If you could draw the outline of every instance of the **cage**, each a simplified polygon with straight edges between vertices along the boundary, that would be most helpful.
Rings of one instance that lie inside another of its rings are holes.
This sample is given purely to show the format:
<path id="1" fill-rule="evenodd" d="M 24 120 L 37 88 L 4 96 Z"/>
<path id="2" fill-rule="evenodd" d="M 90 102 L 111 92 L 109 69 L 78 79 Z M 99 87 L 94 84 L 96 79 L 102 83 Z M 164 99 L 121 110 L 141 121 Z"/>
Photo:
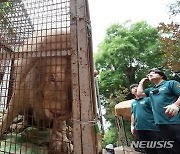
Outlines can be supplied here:
<path id="1" fill-rule="evenodd" d="M 60 153 L 94 154 L 98 152 L 96 127 L 98 122 L 97 109 L 93 71 L 94 71 L 93 64 L 92 41 L 91 28 L 88 4 L 88 0 L 17 0 L 15 1 L 6 1 L 0 2 L 0 60 L 0 123 L 1 136 L 0 149 L 1 153 L 40 153 L 44 154 L 47 153 L 51 154 Z"/>

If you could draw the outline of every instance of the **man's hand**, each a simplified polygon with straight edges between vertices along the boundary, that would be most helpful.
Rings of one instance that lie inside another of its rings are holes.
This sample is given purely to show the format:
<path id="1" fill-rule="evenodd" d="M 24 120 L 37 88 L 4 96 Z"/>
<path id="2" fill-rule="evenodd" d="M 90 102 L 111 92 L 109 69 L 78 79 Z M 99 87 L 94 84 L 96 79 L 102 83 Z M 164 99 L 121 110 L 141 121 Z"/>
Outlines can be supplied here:
<path id="1" fill-rule="evenodd" d="M 172 117 L 178 114 L 179 110 L 179 107 L 173 103 L 174 104 L 169 105 L 163 108 L 166 109 L 165 111 L 165 115 L 166 114 L 170 117 Z"/>
<path id="2" fill-rule="evenodd" d="M 133 136 L 136 136 L 136 131 L 134 126 L 132 124 L 131 127 L 131 132 Z"/>
<path id="3" fill-rule="evenodd" d="M 147 77 L 146 78 L 142 78 L 140 82 L 139 83 L 139 84 L 143 84 L 142 85 L 149 80 Z"/>

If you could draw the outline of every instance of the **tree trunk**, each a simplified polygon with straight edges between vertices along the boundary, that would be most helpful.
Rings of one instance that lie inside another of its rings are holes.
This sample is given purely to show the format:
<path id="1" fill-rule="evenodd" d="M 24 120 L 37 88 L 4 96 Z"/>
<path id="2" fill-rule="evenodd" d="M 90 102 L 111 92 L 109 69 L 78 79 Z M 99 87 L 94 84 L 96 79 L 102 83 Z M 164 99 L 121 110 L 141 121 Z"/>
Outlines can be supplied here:
<path id="1" fill-rule="evenodd" d="M 137 66 L 135 67 L 130 66 L 130 67 L 125 66 L 125 73 L 127 77 L 128 81 L 130 85 L 136 83 L 135 77 L 135 73 L 138 67 Z"/>

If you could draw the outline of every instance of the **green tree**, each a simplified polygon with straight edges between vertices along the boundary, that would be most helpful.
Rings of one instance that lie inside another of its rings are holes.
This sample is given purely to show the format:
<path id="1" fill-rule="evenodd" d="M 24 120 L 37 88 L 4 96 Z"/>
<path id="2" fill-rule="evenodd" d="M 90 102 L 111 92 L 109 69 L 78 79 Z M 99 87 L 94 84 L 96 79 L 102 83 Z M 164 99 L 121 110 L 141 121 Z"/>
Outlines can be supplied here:
<path id="1" fill-rule="evenodd" d="M 14 35 L 14 28 L 12 24 L 7 15 L 7 14 L 6 10 L 12 7 L 14 5 L 12 4 L 17 2 L 1 2 L 0 3 L 0 17 L 1 15 L 0 21 L 0 25 L 1 29 L 5 29 L 8 30 L 9 35 Z"/>
<path id="2" fill-rule="evenodd" d="M 117 138 L 116 140 L 117 134 L 115 128 L 111 127 L 105 134 L 105 136 L 103 138 L 103 148 L 107 147 L 106 146 L 106 145 L 111 144 L 115 144 L 117 140 Z"/>
<path id="3" fill-rule="evenodd" d="M 163 56 L 165 59 L 164 67 L 168 68 L 172 71 L 175 72 L 179 72 L 180 70 L 180 25 L 172 22 L 173 23 L 169 24 L 160 23 L 158 27 L 159 32 L 161 35 L 160 40 L 162 44 L 161 49 L 163 53 Z"/>
<path id="4" fill-rule="evenodd" d="M 122 24 L 113 24 L 107 29 L 106 36 L 103 42 L 99 45 L 99 49 L 95 56 L 95 61 L 96 67 L 100 73 L 100 93 L 106 98 L 110 98 L 110 96 L 114 94 L 114 92 L 118 90 L 120 85 L 124 87 L 128 88 L 130 84 L 137 82 L 140 78 L 144 76 L 148 69 L 154 67 L 161 67 L 163 63 L 161 58 L 162 52 L 159 51 L 160 46 L 158 33 L 157 29 L 150 26 L 144 21 L 138 22 L 134 24 L 129 21 Z"/>
<path id="5" fill-rule="evenodd" d="M 165 62 L 164 67 L 168 68 L 172 71 L 176 73 L 178 75 L 179 72 L 180 74 L 180 26 L 178 23 L 172 22 L 170 24 L 160 23 L 158 27 L 159 32 L 161 37 L 160 38 L 161 44 L 162 42 L 161 50 L 164 52 L 163 57 L 165 58 Z M 169 5 L 169 13 L 171 18 L 175 17 L 176 16 L 180 15 L 180 1 L 178 0 L 175 1 Z"/>
<path id="6" fill-rule="evenodd" d="M 120 88 L 113 93 L 111 93 L 110 97 L 106 99 L 107 101 L 106 100 L 104 104 L 103 104 L 106 109 L 106 115 L 104 115 L 105 119 L 110 122 L 113 127 L 114 127 L 115 121 L 115 116 L 114 118 L 115 112 L 115 105 L 122 101 L 125 101 L 127 96 L 129 93 L 128 89 L 122 86 L 117 87 Z"/>

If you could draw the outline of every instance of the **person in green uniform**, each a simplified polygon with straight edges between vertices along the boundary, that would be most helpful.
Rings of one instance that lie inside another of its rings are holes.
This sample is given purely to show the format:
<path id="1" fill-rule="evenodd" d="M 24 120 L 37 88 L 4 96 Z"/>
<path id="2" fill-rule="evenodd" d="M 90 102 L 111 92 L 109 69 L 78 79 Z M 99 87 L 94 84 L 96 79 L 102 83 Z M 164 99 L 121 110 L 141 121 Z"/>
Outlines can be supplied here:
<path id="1" fill-rule="evenodd" d="M 143 78 L 139 83 L 138 87 L 137 92 L 138 97 L 146 96 L 150 97 L 155 123 L 159 126 L 162 137 L 165 141 L 173 141 L 173 145 L 172 148 L 167 148 L 168 152 L 172 154 L 180 154 L 180 115 L 179 111 L 180 103 L 180 84 L 178 81 L 172 80 L 167 81 L 167 78 L 165 74 L 160 70 L 156 68 L 155 68 L 153 69 L 152 69 L 148 72 L 147 77 Z M 143 90 L 143 86 L 146 81 L 148 81 L 148 80 L 153 83 L 154 83 L 154 86 L 150 88 Z"/>
<path id="2" fill-rule="evenodd" d="M 130 87 L 131 93 L 136 96 L 135 97 L 134 101 L 132 102 L 131 109 L 132 114 L 131 115 L 131 131 L 132 135 L 136 136 L 137 135 L 138 140 L 141 141 L 145 141 L 145 143 L 146 145 L 148 141 L 157 141 L 161 140 L 162 142 L 162 138 L 160 132 L 160 131 L 157 125 L 155 124 L 153 114 L 149 97 L 138 97 L 137 94 L 137 90 L 138 84 L 132 84 Z M 144 149 L 147 154 L 164 154 L 166 153 L 164 149 L 160 148 L 156 148 L 155 144 L 158 142 L 151 143 L 155 146 L 151 147 L 145 146 Z"/>

